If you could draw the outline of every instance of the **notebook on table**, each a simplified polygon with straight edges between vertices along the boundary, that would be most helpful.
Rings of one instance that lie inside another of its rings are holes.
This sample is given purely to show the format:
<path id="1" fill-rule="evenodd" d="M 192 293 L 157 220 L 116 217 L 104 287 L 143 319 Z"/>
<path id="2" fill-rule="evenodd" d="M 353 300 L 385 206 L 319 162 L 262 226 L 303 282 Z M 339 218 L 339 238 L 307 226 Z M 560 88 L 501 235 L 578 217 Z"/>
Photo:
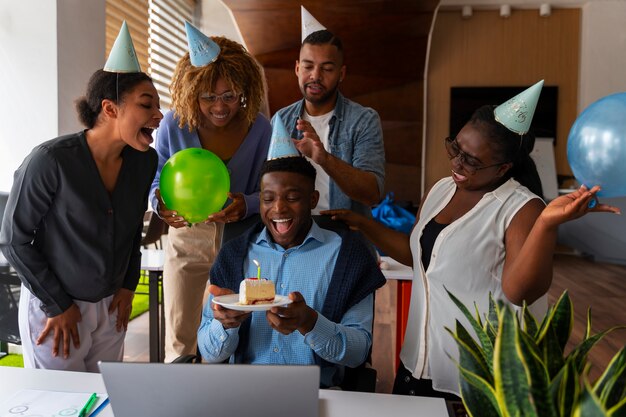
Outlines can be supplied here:
<path id="1" fill-rule="evenodd" d="M 115 417 L 169 417 L 174 416 L 197 417 L 274 417 L 296 415 L 303 417 L 319 417 L 319 387 L 320 371 L 318 366 L 204 364 L 129 363 L 118 362 L 99 362 L 100 369 Z"/>

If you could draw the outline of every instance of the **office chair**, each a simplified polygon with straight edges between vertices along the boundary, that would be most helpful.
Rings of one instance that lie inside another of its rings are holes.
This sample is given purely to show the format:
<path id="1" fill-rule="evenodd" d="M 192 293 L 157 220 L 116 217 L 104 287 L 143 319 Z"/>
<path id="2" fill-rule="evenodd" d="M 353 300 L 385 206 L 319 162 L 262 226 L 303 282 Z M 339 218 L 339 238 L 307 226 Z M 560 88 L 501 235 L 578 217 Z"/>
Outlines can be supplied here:
<path id="1" fill-rule="evenodd" d="M 18 325 L 18 316 L 19 300 L 21 283 L 15 272 L 11 270 L 9 265 L 4 263 L 0 265 L 0 357 L 5 356 L 8 352 L 8 348 L 7 343 L 17 344 L 21 344 Z M 8 193 L 0 193 L 0 228 L 6 205 L 8 198 Z"/>
<path id="2" fill-rule="evenodd" d="M 376 387 L 377 371 L 371 367 L 371 348 L 366 361 L 362 364 L 355 368 L 345 367 L 344 380 L 340 386 L 343 391 L 375 392 Z M 222 245 L 255 225 L 261 219 L 259 214 L 250 217 L 239 222 L 225 224 L 222 240 Z M 323 228 L 331 231 L 350 230 L 345 223 L 332 220 L 329 216 L 315 215 L 312 216 L 318 225 Z M 198 349 L 197 354 L 184 355 L 175 359 L 172 363 L 190 363 L 194 364 L 203 362 Z"/>
<path id="3" fill-rule="evenodd" d="M 144 213 L 144 228 L 141 244 L 146 250 L 148 246 L 154 244 L 157 249 L 163 249 L 161 238 L 163 234 L 167 234 L 169 226 L 154 212 L 149 210 Z"/>
<path id="4" fill-rule="evenodd" d="M 20 280 L 14 272 L 0 272 L 0 357 L 5 356 L 8 352 L 8 343 L 17 344 L 21 344 L 18 323 L 18 315 L 20 291 L 21 284 Z"/>

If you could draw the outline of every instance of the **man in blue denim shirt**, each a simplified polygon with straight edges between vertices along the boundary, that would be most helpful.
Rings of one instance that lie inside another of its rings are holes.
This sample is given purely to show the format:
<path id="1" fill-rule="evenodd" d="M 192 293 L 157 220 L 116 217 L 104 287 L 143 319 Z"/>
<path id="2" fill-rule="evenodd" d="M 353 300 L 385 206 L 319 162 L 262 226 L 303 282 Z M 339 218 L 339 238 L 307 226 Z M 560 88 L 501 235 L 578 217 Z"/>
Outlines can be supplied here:
<path id="1" fill-rule="evenodd" d="M 299 58 L 296 62 L 295 70 L 304 99 L 282 109 L 277 112 L 285 123 L 293 138 L 297 138 L 296 146 L 300 152 L 312 161 L 317 171 L 316 189 L 320 192 L 320 200 L 314 213 L 331 208 L 346 208 L 371 217 L 370 207 L 380 201 L 384 188 L 384 166 L 385 162 L 381 123 L 377 111 L 362 106 L 344 97 L 338 90 L 339 83 L 344 79 L 346 69 L 343 63 L 343 48 L 340 40 L 326 29 L 312 33 L 306 37 L 302 45 Z"/>

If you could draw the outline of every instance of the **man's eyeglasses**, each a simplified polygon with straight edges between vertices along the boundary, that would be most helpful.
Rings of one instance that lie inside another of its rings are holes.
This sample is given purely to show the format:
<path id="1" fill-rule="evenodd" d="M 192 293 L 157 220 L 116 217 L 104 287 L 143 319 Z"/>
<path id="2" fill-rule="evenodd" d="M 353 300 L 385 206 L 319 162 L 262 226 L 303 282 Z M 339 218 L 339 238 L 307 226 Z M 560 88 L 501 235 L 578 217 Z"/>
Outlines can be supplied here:
<path id="1" fill-rule="evenodd" d="M 503 162 L 485 166 L 476 158 L 468 154 L 461 150 L 455 137 L 446 137 L 444 140 L 447 153 L 450 160 L 458 158 L 459 162 L 468 173 L 472 175 L 477 171 L 488 168 L 501 165 L 506 162 Z"/>
<path id="2" fill-rule="evenodd" d="M 208 102 L 210 104 L 215 104 L 219 99 L 225 104 L 233 104 L 238 101 L 240 95 L 230 91 L 228 91 L 219 95 L 208 93 L 201 93 L 199 97 L 201 99 Z"/>

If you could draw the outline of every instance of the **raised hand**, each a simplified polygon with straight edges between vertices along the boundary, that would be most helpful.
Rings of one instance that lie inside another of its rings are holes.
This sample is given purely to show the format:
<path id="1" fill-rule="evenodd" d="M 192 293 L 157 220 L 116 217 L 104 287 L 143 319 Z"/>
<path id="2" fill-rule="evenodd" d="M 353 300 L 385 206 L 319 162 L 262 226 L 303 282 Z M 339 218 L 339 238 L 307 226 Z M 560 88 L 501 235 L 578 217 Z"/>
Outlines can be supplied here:
<path id="1" fill-rule="evenodd" d="M 294 143 L 299 152 L 300 152 L 305 156 L 311 159 L 322 167 L 330 155 L 325 149 L 318 135 L 310 123 L 299 118 L 296 125 L 296 129 L 302 132 L 302 138 L 299 140 L 294 140 Z"/>
<path id="2" fill-rule="evenodd" d="M 620 209 L 616 207 L 605 204 L 597 203 L 594 208 L 589 208 L 589 204 L 591 200 L 596 198 L 596 194 L 600 191 L 600 186 L 595 186 L 590 190 L 584 185 L 577 190 L 569 194 L 558 197 L 550 202 L 541 213 L 539 220 L 549 227 L 555 227 L 565 222 L 579 218 L 590 212 L 608 212 L 617 214 L 621 214 Z"/>

